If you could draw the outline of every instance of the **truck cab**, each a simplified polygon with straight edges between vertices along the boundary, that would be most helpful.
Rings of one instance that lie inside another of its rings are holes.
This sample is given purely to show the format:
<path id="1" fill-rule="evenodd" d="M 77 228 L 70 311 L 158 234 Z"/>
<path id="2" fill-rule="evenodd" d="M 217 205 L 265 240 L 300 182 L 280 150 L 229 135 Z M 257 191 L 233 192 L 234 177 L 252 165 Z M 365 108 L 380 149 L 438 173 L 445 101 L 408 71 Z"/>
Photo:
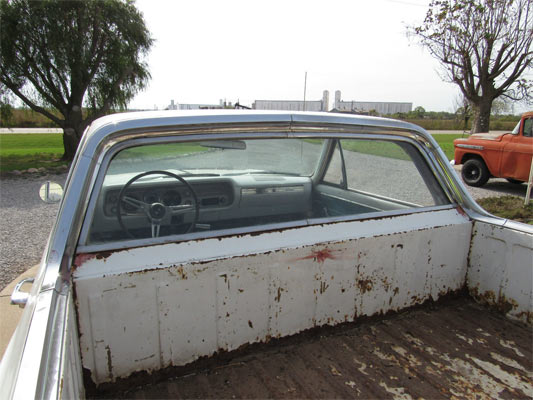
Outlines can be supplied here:
<path id="1" fill-rule="evenodd" d="M 454 141 L 455 156 L 454 161 L 456 165 L 463 164 L 462 177 L 466 184 L 477 187 L 482 186 L 492 177 L 499 177 L 507 179 L 510 183 L 519 184 L 528 180 L 533 151 L 533 111 L 524 113 L 521 119 L 511 133 L 498 134 L 480 133 L 474 134 L 467 138 L 459 138 Z"/>

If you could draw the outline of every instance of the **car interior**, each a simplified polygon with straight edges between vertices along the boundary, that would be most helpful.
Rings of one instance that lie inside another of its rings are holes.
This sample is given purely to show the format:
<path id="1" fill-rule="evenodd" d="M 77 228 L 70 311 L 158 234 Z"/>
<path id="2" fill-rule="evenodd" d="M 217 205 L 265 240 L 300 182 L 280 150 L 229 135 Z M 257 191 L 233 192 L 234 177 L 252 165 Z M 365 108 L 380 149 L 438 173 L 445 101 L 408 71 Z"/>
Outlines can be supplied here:
<path id="1" fill-rule="evenodd" d="M 126 240 L 172 236 L 198 232 L 221 235 L 244 231 L 249 228 L 265 230 L 361 217 L 366 214 L 409 209 L 447 204 L 448 201 L 420 153 L 412 143 L 402 142 L 331 138 L 317 139 L 278 139 L 218 140 L 147 145 L 125 149 L 116 154 L 109 164 L 92 213 L 92 223 L 86 241 L 87 245 L 118 242 Z"/>

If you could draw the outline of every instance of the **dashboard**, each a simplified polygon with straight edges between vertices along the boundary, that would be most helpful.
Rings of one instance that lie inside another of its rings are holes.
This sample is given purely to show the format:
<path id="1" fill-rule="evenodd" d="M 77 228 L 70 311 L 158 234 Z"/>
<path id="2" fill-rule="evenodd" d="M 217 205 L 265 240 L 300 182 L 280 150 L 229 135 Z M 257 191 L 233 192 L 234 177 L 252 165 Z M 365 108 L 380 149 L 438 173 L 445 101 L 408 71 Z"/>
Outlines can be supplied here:
<path id="1" fill-rule="evenodd" d="M 165 176 L 148 176 L 140 179 L 129 186 L 124 193 L 121 211 L 122 226 L 118 220 L 118 204 L 120 194 L 129 177 L 115 178 L 105 182 L 99 195 L 89 235 L 89 243 L 99 243 L 123 239 L 127 231 L 133 232 L 136 238 L 151 237 L 150 228 L 153 222 L 150 212 L 157 205 L 161 213 L 157 223 L 161 225 L 161 235 L 185 233 L 188 229 L 180 229 L 181 226 L 196 224 L 195 230 L 217 230 L 287 221 L 309 217 L 312 209 L 312 185 L 310 177 L 246 174 L 235 176 L 197 176 L 183 177 L 188 185 L 174 178 Z M 194 215 L 198 208 L 198 217 Z"/>

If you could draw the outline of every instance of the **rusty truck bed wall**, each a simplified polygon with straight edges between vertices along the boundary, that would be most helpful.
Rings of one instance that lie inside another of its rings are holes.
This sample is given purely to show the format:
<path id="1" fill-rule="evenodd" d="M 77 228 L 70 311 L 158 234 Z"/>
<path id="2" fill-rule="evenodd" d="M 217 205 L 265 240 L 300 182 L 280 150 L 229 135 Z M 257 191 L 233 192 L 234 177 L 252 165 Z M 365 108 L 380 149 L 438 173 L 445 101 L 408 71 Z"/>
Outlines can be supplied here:
<path id="1" fill-rule="evenodd" d="M 258 234 L 161 245 L 100 254 L 78 255 L 74 279 L 79 322 L 82 362 L 96 384 L 110 382 L 138 371 L 155 371 L 166 367 L 183 365 L 222 350 L 234 350 L 243 345 L 286 336 L 317 326 L 332 325 L 393 310 L 400 310 L 464 287 L 472 224 L 469 219 L 454 209 L 450 209 L 372 220 L 348 222 Z M 194 255 L 210 261 L 197 262 Z"/>
<path id="2" fill-rule="evenodd" d="M 197 363 L 170 378 L 158 374 L 141 376 L 113 385 L 103 385 L 98 392 L 88 392 L 89 396 L 112 398 L 302 398 L 421 399 L 494 399 L 498 398 L 529 399 L 533 398 L 533 332 L 528 326 L 511 321 L 499 313 L 484 308 L 465 296 L 381 318 L 341 326 L 334 329 L 323 329 L 252 347 L 233 355 L 222 355 L 210 360 L 208 364 Z"/>
<path id="3" fill-rule="evenodd" d="M 474 228 L 470 256 L 470 262 L 467 282 L 470 293 L 477 300 L 497 307 L 509 316 L 531 324 L 533 323 L 533 241 L 530 234 L 519 232 L 480 222 L 476 222 Z"/>

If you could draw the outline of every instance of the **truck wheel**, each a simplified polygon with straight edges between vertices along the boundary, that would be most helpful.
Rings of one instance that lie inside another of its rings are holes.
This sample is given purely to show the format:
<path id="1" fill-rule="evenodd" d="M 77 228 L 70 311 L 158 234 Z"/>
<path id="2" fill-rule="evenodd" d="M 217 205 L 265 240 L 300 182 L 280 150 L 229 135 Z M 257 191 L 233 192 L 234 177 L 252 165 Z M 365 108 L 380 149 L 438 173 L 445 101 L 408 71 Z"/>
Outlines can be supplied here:
<path id="1" fill-rule="evenodd" d="M 461 173 L 464 182 L 470 186 L 479 187 L 484 185 L 488 181 L 490 174 L 483 160 L 475 158 L 469 160 L 464 163 Z"/>
<path id="2" fill-rule="evenodd" d="M 506 178 L 507 181 L 513 184 L 520 184 L 524 183 L 522 181 L 510 178 Z"/>

